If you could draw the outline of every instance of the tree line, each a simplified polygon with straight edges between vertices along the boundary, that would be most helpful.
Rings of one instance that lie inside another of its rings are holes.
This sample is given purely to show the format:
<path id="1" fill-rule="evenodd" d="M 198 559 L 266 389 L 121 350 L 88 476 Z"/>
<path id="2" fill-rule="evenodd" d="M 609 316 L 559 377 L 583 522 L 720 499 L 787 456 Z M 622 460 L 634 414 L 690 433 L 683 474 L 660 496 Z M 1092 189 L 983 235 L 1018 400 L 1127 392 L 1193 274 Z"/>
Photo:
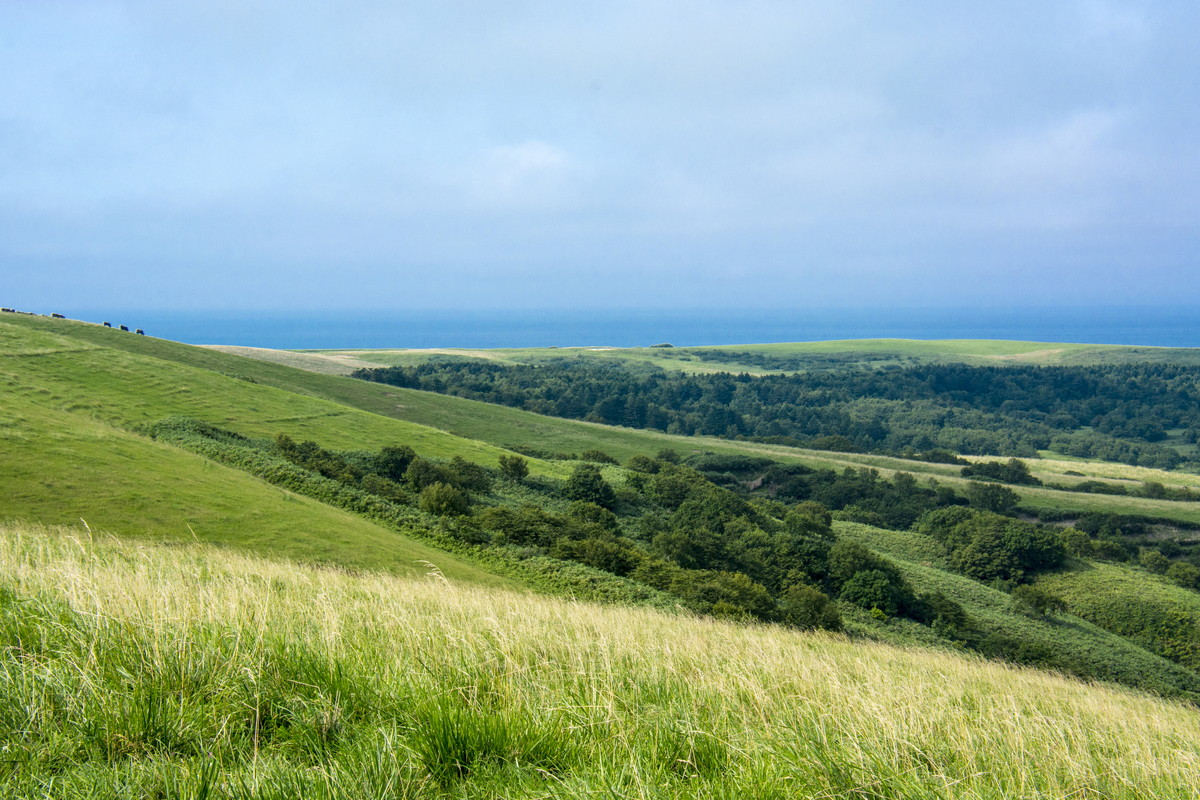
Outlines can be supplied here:
<path id="1" fill-rule="evenodd" d="M 689 375 L 652 366 L 599 363 L 585 359 L 566 359 L 535 365 L 510 365 L 463 359 L 447 359 L 418 365 L 356 370 L 353 377 L 404 387 L 426 390 L 515 407 L 547 415 L 683 434 L 758 439 L 829 449 L 854 449 L 899 454 L 941 450 L 963 453 L 1028 457 L 1043 449 L 1165 469 L 1177 467 L 1185 458 L 1167 442 L 1170 431 L 1182 431 L 1182 441 L 1195 441 L 1200 413 L 1200 368 L 1163 364 L 1067 367 L 934 365 L 836 370 L 783 375 L 713 374 Z"/>

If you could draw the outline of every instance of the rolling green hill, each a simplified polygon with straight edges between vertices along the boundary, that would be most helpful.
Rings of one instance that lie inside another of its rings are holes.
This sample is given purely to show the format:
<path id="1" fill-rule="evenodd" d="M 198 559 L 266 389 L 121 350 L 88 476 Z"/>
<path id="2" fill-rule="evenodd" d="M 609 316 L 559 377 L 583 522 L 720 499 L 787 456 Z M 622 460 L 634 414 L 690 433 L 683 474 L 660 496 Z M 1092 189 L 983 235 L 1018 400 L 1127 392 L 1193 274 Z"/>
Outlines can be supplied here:
<path id="1" fill-rule="evenodd" d="M 833 797 L 1001 800 L 1083 797 L 1193 799 L 1200 754 L 1200 716 L 1193 706 L 949 653 L 856 642 L 839 637 L 583 604 L 445 582 L 302 568 L 202 546 L 138 547 L 117 540 L 91 541 L 68 531 L 4 527 L 0 533 L 0 657 L 6 700 L 0 722 L 5 751 L 0 790 L 11 798 L 262 798 L 529 797 L 760 798 Z"/>
<path id="2" fill-rule="evenodd" d="M 326 356 L 295 356 L 295 363 L 274 363 L 287 358 L 255 350 L 256 359 L 135 335 L 73 321 L 6 316 L 0 319 L 0 472 L 4 493 L 0 521 L 9 520 L 2 538 L 9 541 L 8 578 L 0 578 L 0 616 L 17 648 L 3 653 L 21 652 L 32 630 L 58 637 L 46 614 L 80 636 L 90 637 L 119 660 L 123 649 L 174 647 L 175 636 L 202 637 L 191 621 L 178 630 L 167 630 L 163 618 L 153 622 L 156 639 L 132 641 L 121 630 L 87 628 L 77 591 L 115 594 L 118 578 L 108 572 L 88 588 L 72 567 L 72 547 L 96 565 L 129 564 L 142 558 L 155 575 L 166 576 L 206 563 L 204 574 L 232 575 L 241 569 L 272 577 L 262 586 L 280 593 L 280 603 L 302 605 L 313 596 L 300 587 L 321 584 L 333 592 L 326 573 L 305 571 L 286 564 L 247 561 L 232 551 L 353 571 L 440 578 L 457 587 L 486 587 L 481 606 L 503 607 L 509 604 L 531 608 L 546 601 L 532 598 L 526 590 L 675 609 L 673 621 L 651 623 L 700 642 L 728 631 L 759 631 L 758 645 L 778 654 L 793 649 L 826 648 L 827 658 L 832 652 L 880 655 L 870 679 L 886 683 L 874 702 L 894 703 L 914 679 L 882 667 L 902 651 L 879 650 L 879 642 L 923 650 L 908 657 L 952 677 L 953 694 L 978 712 L 982 697 L 1005 698 L 1020 690 L 1002 688 L 1006 678 L 988 678 L 987 690 L 967 688 L 980 679 L 965 677 L 980 661 L 961 657 L 980 651 L 1014 662 L 1036 664 L 1076 676 L 1193 700 L 1200 697 L 1200 659 L 1196 657 L 1200 595 L 1132 566 L 1073 559 L 1061 568 L 1038 575 L 1034 585 L 1065 601 L 1066 610 L 1041 615 L 1017 605 L 1002 582 L 988 585 L 957 572 L 944 544 L 916 530 L 890 530 L 849 521 L 834 522 L 836 540 L 866 546 L 864 573 L 875 565 L 895 572 L 921 601 L 949 611 L 951 624 L 911 610 L 892 615 L 845 598 L 834 601 L 844 621 L 845 638 L 808 637 L 777 625 L 725 628 L 725 623 L 696 619 L 680 607 L 743 619 L 790 620 L 784 602 L 767 597 L 743 574 L 722 571 L 754 568 L 754 550 L 788 528 L 789 505 L 759 496 L 745 500 L 706 481 L 699 473 L 679 467 L 676 475 L 718 506 L 686 508 L 686 500 L 656 500 L 656 492 L 679 491 L 682 484 L 667 481 L 656 489 L 654 471 L 670 466 L 644 457 L 669 448 L 686 457 L 701 453 L 770 458 L 777 465 L 878 471 L 881 481 L 903 471 L 914 475 L 920 488 L 931 478 L 944 487 L 961 488 L 967 484 L 956 466 L 869 455 L 828 452 L 723 439 L 678 436 L 552 418 L 483 403 L 349 379 L 335 374 Z M 390 765 L 420 786 L 451 797 L 464 786 L 482 796 L 538 786 L 547 770 L 534 767 L 537 777 L 523 771 L 524 746 L 492 725 L 526 724 L 527 714 L 544 721 L 570 707 L 577 716 L 596 691 L 597 676 L 590 671 L 574 685 L 574 705 L 561 700 L 561 687 L 488 683 L 483 690 L 474 676 L 463 685 L 464 698 L 489 697 L 503 722 L 487 717 L 485 737 L 500 735 L 504 743 L 492 762 L 450 778 L 436 755 L 420 756 L 418 748 L 432 740 L 409 737 L 423 725 L 443 725 L 423 717 L 379 716 L 350 696 L 365 697 L 366 686 L 388 681 L 379 664 L 395 655 L 383 653 L 372 663 L 350 661 L 341 649 L 331 655 L 338 667 L 318 666 L 309 676 L 319 694 L 301 696 L 283 688 L 272 713 L 284 715 L 301 739 L 266 735 L 272 767 L 257 773 L 254 754 L 236 733 L 227 736 L 199 721 L 230 713 L 230 707 L 200 705 L 180 716 L 157 716 L 153 704 L 136 712 L 140 721 L 127 741 L 111 734 L 130 725 L 110 688 L 87 699 L 100 704 L 92 710 L 62 711 L 64 721 L 73 713 L 90 713 L 107 720 L 87 744 L 64 745 L 74 753 L 57 762 L 73 787 L 97 777 L 123 789 L 202 777 L 187 748 L 222 751 L 220 796 L 237 796 L 228 775 L 242 775 L 246 787 L 279 780 L 314 791 L 295 768 L 308 746 L 323 748 L 337 766 L 326 776 L 342 787 L 332 796 L 349 796 L 348 783 L 363 768 L 361 745 L 378 750 L 378 731 L 388 728 L 403 746 L 385 751 L 409 754 Z M 602 774 L 610 786 L 636 787 L 642 795 L 655 796 L 650 784 L 666 786 L 664 797 L 688 793 L 675 779 L 697 780 L 697 794 L 756 791 L 788 794 L 781 775 L 771 775 L 781 762 L 778 741 L 751 736 L 745 719 L 692 718 L 669 701 L 661 711 L 673 720 L 690 719 L 684 753 L 661 762 L 657 745 L 644 738 L 676 734 L 646 732 L 635 723 L 621 723 L 632 738 L 622 755 L 644 766 L 646 778 L 589 772 L 592 758 L 610 758 L 614 754 L 590 738 L 572 739 L 572 753 L 589 753 L 580 761 L 562 755 L 561 775 L 587 782 Z M 1142 776 L 1138 786 L 1122 788 L 1096 776 L 1109 767 L 1064 778 L 1035 777 L 1028 764 L 1028 754 L 1015 753 L 984 763 L 982 753 L 940 753 L 916 768 L 908 755 L 893 763 L 864 751 L 836 749 L 837 756 L 855 759 L 854 774 L 834 774 L 820 765 L 806 779 L 814 791 L 848 792 L 861 781 L 884 781 L 890 788 L 882 796 L 938 796 L 938 780 L 946 797 L 961 796 L 957 787 L 970 785 L 975 796 L 1021 796 L 1026 787 L 991 795 L 967 776 L 968 770 L 992 769 L 1025 787 L 1040 786 L 1042 791 L 1104 792 L 1111 796 L 1138 796 L 1148 785 L 1168 796 L 1182 796 L 1176 778 Z M 391 507 L 377 498 L 364 506 L 359 477 L 330 478 L 311 473 L 297 484 L 295 476 L 310 468 L 281 460 L 279 433 L 299 442 L 311 439 L 310 457 L 325 461 L 334 476 L 389 446 L 411 446 L 414 458 L 427 460 L 426 470 L 457 469 L 468 477 L 474 464 L 493 470 L 517 450 L 536 448 L 548 458 L 526 456 L 528 480 L 490 479 L 469 492 L 472 510 L 460 518 L 426 507 L 423 488 L 419 504 L 415 490 L 384 482 L 384 489 L 405 496 Z M 1098 510 L 1200 522 L 1200 504 L 1143 497 L 1084 494 L 1041 487 L 1018 487 L 1024 507 L 1047 509 Z M 655 536 L 675 526 L 673 536 L 690 535 L 688 524 L 721 526 L 740 543 L 726 552 L 729 564 L 684 570 L 659 559 L 660 548 L 687 544 Z M 1193 475 L 1094 462 L 1030 460 L 1036 475 L 1082 480 L 1087 477 L 1139 485 L 1148 480 L 1179 489 L 1195 485 Z M 615 488 L 611 513 L 587 502 L 579 509 L 565 489 L 587 463 L 577 456 L 598 450 L 626 461 L 642 455 L 638 469 L 605 464 L 596 474 Z M 161 600 L 165 605 L 210 630 L 248 630 L 220 589 L 199 587 L 222 611 L 181 610 L 179 594 Z M 316 624 L 299 623 L 293 610 L 275 621 L 286 634 L 274 645 L 290 652 L 324 636 L 322 625 L 354 626 L 327 608 Z M 703 771 L 698 741 L 721 741 L 719 764 L 737 764 L 724 784 Z M 858 701 L 865 686 L 845 662 L 839 691 L 825 696 L 841 710 L 851 696 Z M 441 607 L 430 611 L 450 642 L 464 640 L 462 612 Z M 68 658 L 76 634 L 70 632 L 54 652 L 65 659 L 58 679 L 65 686 L 79 670 Z M 841 730 L 870 742 L 891 742 L 891 733 L 838 721 Z M 423 684 L 407 696 L 423 708 L 446 699 Z M 1193 758 L 1199 740 L 1189 733 L 1176 740 L 1174 757 Z M 508 632 L 520 640 L 508 658 L 523 660 L 533 646 L 525 633 Z M 434 667 L 441 685 L 459 685 L 448 660 Z M 243 664 L 255 680 L 274 681 L 270 666 Z M 34 735 L 30 758 L 47 760 L 50 744 Z M 364 584 L 338 584 L 336 591 L 353 597 L 372 581 L 393 579 L 367 577 Z M 655 565 L 642 585 L 629 576 L 633 564 Z M 74 574 L 72 588 L 59 591 L 51 577 L 60 572 Z M 594 647 L 595 625 L 568 636 Z M 169 682 L 143 689 L 179 697 L 181 689 Z M 649 610 L 612 609 L 608 627 L 624 615 L 652 614 Z M 349 675 L 332 694 L 323 694 L 328 676 Z M 663 779 L 661 764 L 679 762 L 684 773 Z M 1137 694 L 1129 701 L 1144 708 L 1168 708 Z M 1104 758 L 1125 765 L 1125 757 L 1103 743 Z M 416 585 L 387 583 L 388 591 L 417 592 Z M 516 701 L 508 692 L 533 691 L 538 699 Z M 163 577 L 164 585 L 188 586 L 187 580 Z M 66 525 L 70 530 L 40 531 L 37 525 Z M 228 683 L 202 691 L 243 691 Z M 720 505 L 733 510 L 720 519 L 710 515 Z M 637 670 L 630 679 L 641 685 L 651 678 Z M 241 582 L 239 590 L 255 597 L 256 587 Z M 759 561 L 757 569 L 769 577 L 772 565 Z M 314 719 L 340 719 L 332 729 Z M 512 598 L 496 590 L 526 589 Z M 1145 614 L 1119 613 L 1141 604 Z M 88 680 L 99 686 L 109 679 L 99 674 Z M 1069 683 L 1082 692 L 1110 692 Z M 453 726 L 465 719 L 455 705 Z M 655 583 L 653 575 L 682 576 Z M 488 693 L 502 684 L 504 699 Z M 575 604 L 580 616 L 597 613 Z M 698 588 L 679 584 L 688 575 Z M 214 439 L 189 432 L 210 430 Z M 607 566 L 632 557 L 622 568 Z M 1012 676 L 1025 673 L 1000 671 L 995 675 Z M 567 722 L 567 730 L 579 730 L 576 722 Z M 824 759 L 815 750 L 806 759 Z M 51 578 L 36 577 L 43 568 Z M 570 792 L 583 793 L 582 782 Z M 127 613 L 114 605 L 113 615 Z M 727 697 L 726 688 L 713 697 Z"/>
<path id="3" fill-rule="evenodd" d="M 871 339 L 669 348 L 591 347 L 470 349 L 334 350 L 300 351 L 289 355 L 284 351 L 245 352 L 246 348 L 225 348 L 243 354 L 282 361 L 309 368 L 320 365 L 329 372 L 345 374 L 361 366 L 388 366 L 414 364 L 444 355 L 510 363 L 534 363 L 566 358 L 579 358 L 650 363 L 664 368 L 693 373 L 724 371 L 763 374 L 774 372 L 839 367 L 961 363 L 981 366 L 1013 364 L 1058 365 L 1089 365 L 1149 362 L 1200 365 L 1200 349 L 988 340 L 935 340 Z M 795 364 L 784 369 L 770 363 L 784 359 Z"/>

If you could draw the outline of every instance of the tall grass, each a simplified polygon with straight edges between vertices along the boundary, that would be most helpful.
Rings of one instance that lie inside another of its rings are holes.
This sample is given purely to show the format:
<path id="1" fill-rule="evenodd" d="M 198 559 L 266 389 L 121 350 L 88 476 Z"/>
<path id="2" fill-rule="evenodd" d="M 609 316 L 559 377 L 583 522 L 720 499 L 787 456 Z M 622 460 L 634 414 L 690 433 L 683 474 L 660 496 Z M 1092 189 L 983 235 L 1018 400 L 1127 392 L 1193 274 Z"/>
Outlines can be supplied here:
<path id="1" fill-rule="evenodd" d="M 0 528 L 0 794 L 13 797 L 851 797 L 872 798 L 1195 797 L 1200 769 L 1200 716 L 1195 708 L 1121 690 L 934 652 L 906 650 L 772 628 L 741 626 L 641 610 L 593 606 L 449 583 L 436 574 L 419 581 L 303 568 L 198 546 L 145 547 L 68 530 Z"/>

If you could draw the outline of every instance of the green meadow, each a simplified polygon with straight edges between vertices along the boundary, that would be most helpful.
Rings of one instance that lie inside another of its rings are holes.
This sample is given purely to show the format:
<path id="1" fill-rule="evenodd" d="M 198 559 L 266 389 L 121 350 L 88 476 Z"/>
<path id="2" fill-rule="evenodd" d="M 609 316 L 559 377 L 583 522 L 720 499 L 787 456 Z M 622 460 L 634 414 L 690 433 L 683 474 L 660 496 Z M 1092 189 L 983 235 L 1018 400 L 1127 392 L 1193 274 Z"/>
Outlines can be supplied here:
<path id="1" fill-rule="evenodd" d="M 624 608 L 591 606 L 433 577 L 355 576 L 194 545 L 167 548 L 62 530 L 9 526 L 0 533 L 0 662 L 7 701 L 0 714 L 5 757 L 0 784 L 8 798 L 351 798 L 836 797 L 889 798 L 1193 798 L 1200 764 L 1200 715 L 1190 705 L 953 654 Z"/>
<path id="2" fill-rule="evenodd" d="M 657 453 L 747 455 L 815 468 L 870 470 L 962 490 L 968 482 L 954 465 L 630 429 L 548 417 L 485 403 L 354 380 L 338 374 L 359 356 L 198 348 L 67 320 L 0 318 L 0 636 L 0 675 L 8 703 L 0 707 L 0 788 L 9 797 L 846 797 L 899 798 L 1194 797 L 1200 761 L 1200 595 L 1138 565 L 1074 558 L 1032 582 L 1064 603 L 1062 610 L 1035 613 L 1013 600 L 1011 585 L 987 584 L 958 573 L 946 547 L 928 535 L 839 519 L 832 531 L 889 563 L 917 593 L 938 596 L 960 608 L 966 629 L 1011 663 L 992 662 L 925 623 L 836 600 L 844 624 L 839 634 L 704 616 L 626 579 L 578 564 L 561 569 L 531 549 L 491 550 L 460 537 L 474 528 L 408 505 L 394 522 L 359 513 L 156 435 L 164 420 L 186 418 L 259 443 L 283 435 L 351 455 L 401 445 L 437 465 L 455 458 L 490 470 L 532 446 L 527 483 L 496 481 L 474 501 L 512 510 L 532 502 L 557 515 L 570 511 L 559 490 L 588 450 L 628 461 Z M 1024 508 L 1108 512 L 1200 523 L 1199 503 L 1016 486 Z M 1087 479 L 1184 489 L 1200 486 L 1196 475 L 1093 461 L 1028 459 L 1033 475 L 1063 485 Z M 598 473 L 616 488 L 622 514 L 646 511 L 635 471 L 610 463 Z M 1041 344 L 974 343 L 978 358 L 1038 353 Z M 924 343 L 908 355 L 962 357 L 966 343 Z"/>

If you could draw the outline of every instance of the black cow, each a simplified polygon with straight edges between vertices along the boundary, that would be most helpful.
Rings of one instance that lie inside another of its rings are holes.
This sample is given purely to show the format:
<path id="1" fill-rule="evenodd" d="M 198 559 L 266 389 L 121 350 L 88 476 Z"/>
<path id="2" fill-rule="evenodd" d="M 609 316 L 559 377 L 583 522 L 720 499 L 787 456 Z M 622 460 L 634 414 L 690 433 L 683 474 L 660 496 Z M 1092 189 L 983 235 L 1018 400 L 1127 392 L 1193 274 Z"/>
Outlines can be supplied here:
<path id="1" fill-rule="evenodd" d="M 101 324 L 105 327 L 111 328 L 112 327 L 110 322 L 106 321 L 105 321 Z"/>
<path id="2" fill-rule="evenodd" d="M 140 329 L 136 329 L 136 334 L 145 336 L 144 330 Z"/>
<path id="3" fill-rule="evenodd" d="M 122 331 L 129 331 L 129 328 L 125 325 L 120 325 L 119 328 Z"/>

